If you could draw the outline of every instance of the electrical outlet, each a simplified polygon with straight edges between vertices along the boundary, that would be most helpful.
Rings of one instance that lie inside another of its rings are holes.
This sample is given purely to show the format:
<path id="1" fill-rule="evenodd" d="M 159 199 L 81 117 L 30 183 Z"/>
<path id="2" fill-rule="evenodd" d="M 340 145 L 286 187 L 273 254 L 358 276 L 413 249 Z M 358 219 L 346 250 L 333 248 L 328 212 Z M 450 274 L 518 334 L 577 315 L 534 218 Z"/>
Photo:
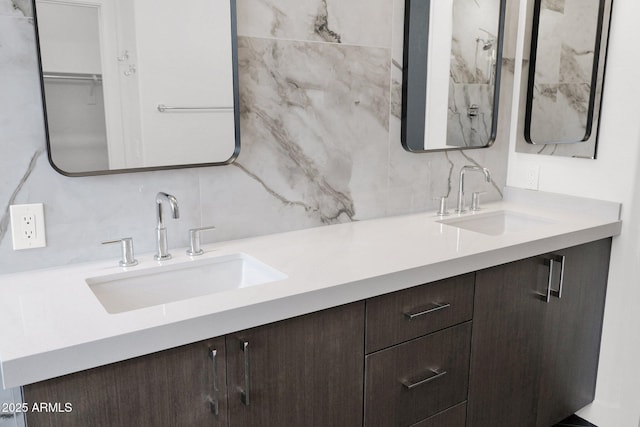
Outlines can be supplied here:
<path id="1" fill-rule="evenodd" d="M 526 170 L 526 175 L 525 188 L 532 190 L 539 190 L 539 179 L 540 167 L 536 165 L 529 165 Z"/>
<path id="2" fill-rule="evenodd" d="M 14 250 L 38 248 L 47 246 L 46 245 L 44 213 L 43 204 L 36 204 L 14 205 L 10 206 L 10 211 L 13 247 Z"/>

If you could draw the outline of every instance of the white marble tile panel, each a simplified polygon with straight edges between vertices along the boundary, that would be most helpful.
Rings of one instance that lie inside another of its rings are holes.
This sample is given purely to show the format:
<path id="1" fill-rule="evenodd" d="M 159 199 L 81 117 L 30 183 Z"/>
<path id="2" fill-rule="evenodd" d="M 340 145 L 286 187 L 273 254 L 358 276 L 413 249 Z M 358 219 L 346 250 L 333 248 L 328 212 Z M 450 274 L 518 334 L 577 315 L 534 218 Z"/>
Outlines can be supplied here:
<path id="1" fill-rule="evenodd" d="M 531 128 L 530 132 L 532 140 L 539 143 L 548 142 L 572 142 L 582 140 L 586 135 L 586 123 L 588 107 L 588 87 L 578 84 L 558 84 L 554 85 L 543 85 L 543 88 L 536 86 L 535 99 L 532 108 Z M 540 89 L 546 89 L 543 93 Z"/>
<path id="2" fill-rule="evenodd" d="M 8 15 L 24 17 L 33 17 L 33 12 L 32 6 L 30 0 L 0 0 L 0 15 Z"/>
<path id="3" fill-rule="evenodd" d="M 203 226 L 214 225 L 217 230 L 203 234 L 202 241 L 206 243 L 290 231 L 324 225 L 302 200 L 290 200 L 283 197 L 271 188 L 268 183 L 236 163 L 236 164 L 219 168 L 209 168 L 200 170 L 202 218 Z"/>
<path id="4" fill-rule="evenodd" d="M 301 207 L 301 214 L 314 218 L 317 224 L 347 221 L 359 218 L 357 198 L 386 184 L 389 107 L 390 58 L 388 49 L 250 38 L 242 36 L 239 40 L 241 103 L 242 112 L 241 129 L 243 143 L 237 165 L 283 203 Z"/>
<path id="5" fill-rule="evenodd" d="M 472 2 L 463 0 L 455 0 L 453 4 L 453 16 L 451 66 L 452 77 L 456 83 L 487 83 L 490 79 L 493 66 L 499 25 L 500 0 L 480 0 Z"/>
<path id="6" fill-rule="evenodd" d="M 562 52 L 562 46 L 558 35 L 561 31 L 563 18 L 563 14 L 550 10 L 541 10 L 538 40 L 536 62 L 536 75 L 535 77 L 536 83 L 545 83 L 550 84 L 559 82 L 560 76 L 559 64 Z M 545 54 L 537 54 L 543 52 Z"/>
<path id="7" fill-rule="evenodd" d="M 463 147 L 480 147 L 486 145 L 491 138 L 493 114 L 493 103 L 494 87 L 486 84 L 451 84 L 449 95 L 447 145 Z M 477 108 L 476 113 L 469 114 L 472 106 Z"/>
<path id="8" fill-rule="evenodd" d="M 564 43 L 572 48 L 577 54 L 581 55 L 585 53 L 594 51 L 597 29 L 600 4 L 600 0 L 565 0 L 565 4 L 563 24 L 559 36 Z"/>
<path id="9" fill-rule="evenodd" d="M 238 18 L 238 33 L 243 36 L 352 44 L 377 47 L 390 47 L 392 6 L 391 0 L 311 0 L 307 1 L 291 0 L 237 0 Z"/>

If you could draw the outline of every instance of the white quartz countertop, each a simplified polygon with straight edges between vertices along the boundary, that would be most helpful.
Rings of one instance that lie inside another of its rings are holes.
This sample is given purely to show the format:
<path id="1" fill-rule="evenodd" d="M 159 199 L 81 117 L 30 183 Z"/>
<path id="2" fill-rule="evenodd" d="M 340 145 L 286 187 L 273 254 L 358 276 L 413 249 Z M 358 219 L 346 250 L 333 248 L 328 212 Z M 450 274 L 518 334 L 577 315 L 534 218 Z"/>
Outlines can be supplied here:
<path id="1" fill-rule="evenodd" d="M 88 287 L 85 278 L 124 271 L 117 264 L 117 259 L 0 276 L 0 364 L 3 384 L 6 389 L 134 357 L 390 292 L 620 234 L 620 204 L 531 191 L 506 188 L 503 202 L 485 205 L 480 214 L 504 210 L 545 218 L 547 223 L 525 230 L 492 236 L 441 224 L 433 212 L 363 221 L 212 244 L 203 246 L 206 253 L 195 260 L 188 257 L 183 249 L 171 249 L 174 258 L 161 264 L 187 263 L 221 255 L 241 253 L 247 254 L 286 274 L 287 278 L 269 283 L 116 314 L 109 314 Z M 128 270 L 141 270 L 158 267 L 151 254 L 137 255 L 140 264 Z"/>

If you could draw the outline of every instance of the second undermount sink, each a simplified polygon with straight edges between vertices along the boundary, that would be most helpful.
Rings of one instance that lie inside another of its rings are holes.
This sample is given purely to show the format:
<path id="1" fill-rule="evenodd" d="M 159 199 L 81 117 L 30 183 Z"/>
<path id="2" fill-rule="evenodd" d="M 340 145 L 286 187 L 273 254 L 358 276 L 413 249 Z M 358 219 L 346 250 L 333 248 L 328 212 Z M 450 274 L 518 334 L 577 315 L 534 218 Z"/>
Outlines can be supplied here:
<path id="1" fill-rule="evenodd" d="M 285 279 L 285 274 L 244 253 L 238 253 L 205 259 L 157 267 L 144 270 L 136 270 L 101 276 L 87 278 L 86 282 L 92 291 L 108 313 L 115 314 L 146 307 L 159 305 L 231 290 L 243 288 Z"/>
<path id="2" fill-rule="evenodd" d="M 536 227 L 552 224 L 551 220 L 544 218 L 517 212 L 509 211 L 497 211 L 478 214 L 473 214 L 437 221 L 440 223 L 488 235 L 501 235 L 509 233 L 526 231 Z"/>

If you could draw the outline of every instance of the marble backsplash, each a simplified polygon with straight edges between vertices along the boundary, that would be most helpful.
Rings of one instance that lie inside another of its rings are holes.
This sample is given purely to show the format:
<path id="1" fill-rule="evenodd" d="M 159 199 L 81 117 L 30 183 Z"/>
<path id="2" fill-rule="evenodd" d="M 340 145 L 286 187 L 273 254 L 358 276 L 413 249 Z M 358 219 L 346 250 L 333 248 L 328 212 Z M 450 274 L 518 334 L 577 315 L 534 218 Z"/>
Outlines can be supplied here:
<path id="1" fill-rule="evenodd" d="M 447 195 L 454 204 L 458 171 L 464 164 L 478 164 L 492 169 L 494 182 L 489 186 L 470 175 L 467 189 L 488 191 L 485 200 L 499 200 L 506 178 L 509 121 L 513 81 L 512 66 L 503 68 L 498 140 L 490 149 L 414 154 L 404 151 L 400 145 L 399 93 L 402 79 L 401 59 L 403 11 L 403 0 L 309 0 L 237 0 L 238 15 L 242 150 L 236 163 L 228 166 L 77 178 L 60 176 L 49 166 L 46 153 L 33 26 L 28 1 L 0 0 L 0 115 L 0 141 L 4 154 L 0 159 L 0 274 L 99 259 L 118 259 L 118 248 L 101 246 L 100 241 L 127 236 L 133 237 L 138 254 L 154 250 L 155 194 L 161 190 L 175 195 L 180 203 L 181 219 L 167 221 L 170 248 L 187 246 L 189 228 L 215 224 L 218 230 L 203 237 L 206 243 L 358 220 L 435 210 L 435 197 Z M 45 206 L 48 248 L 12 251 L 8 207 L 12 204 L 42 202 Z M 506 40 L 515 40 L 516 3 L 509 3 Z M 505 65 L 513 64 L 515 46 L 505 43 Z"/>

